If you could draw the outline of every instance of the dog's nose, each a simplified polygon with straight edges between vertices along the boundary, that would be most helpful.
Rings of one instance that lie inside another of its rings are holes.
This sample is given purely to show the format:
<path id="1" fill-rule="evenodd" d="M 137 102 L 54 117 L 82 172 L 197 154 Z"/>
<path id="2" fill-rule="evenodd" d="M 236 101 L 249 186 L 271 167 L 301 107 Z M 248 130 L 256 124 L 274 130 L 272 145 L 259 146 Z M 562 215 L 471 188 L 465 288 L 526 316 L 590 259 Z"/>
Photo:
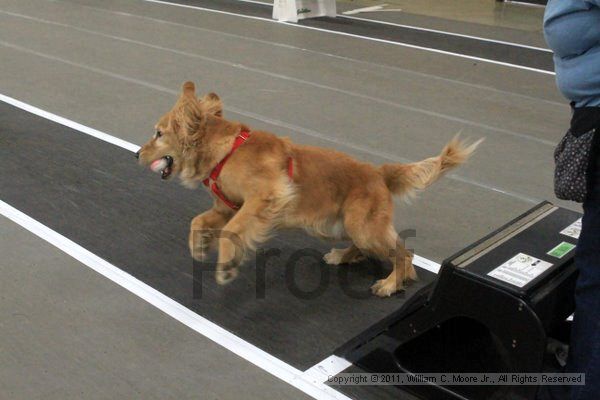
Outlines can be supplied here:
<path id="1" fill-rule="evenodd" d="M 136 159 L 139 159 L 140 151 L 138 150 L 135 154 Z"/>

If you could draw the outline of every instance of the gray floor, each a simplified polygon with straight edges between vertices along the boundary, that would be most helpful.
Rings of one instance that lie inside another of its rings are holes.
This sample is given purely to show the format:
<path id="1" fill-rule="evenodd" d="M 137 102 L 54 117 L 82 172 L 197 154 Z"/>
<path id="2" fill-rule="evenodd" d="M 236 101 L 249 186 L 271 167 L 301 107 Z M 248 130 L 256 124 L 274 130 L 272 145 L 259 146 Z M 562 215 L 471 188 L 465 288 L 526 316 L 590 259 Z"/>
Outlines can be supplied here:
<path id="1" fill-rule="evenodd" d="M 139 0 L 103 0 L 41 1 L 0 0 L 0 92 L 54 113 L 141 145 L 146 140 L 157 117 L 172 105 L 181 81 L 194 80 L 201 91 L 215 91 L 223 97 L 228 117 L 287 136 L 300 143 L 334 147 L 375 163 L 416 160 L 436 154 L 459 130 L 466 137 L 487 139 L 471 162 L 423 193 L 413 205 L 398 204 L 396 222 L 398 230 L 416 228 L 417 238 L 409 242 L 419 255 L 438 261 L 493 230 L 542 199 L 552 199 L 552 149 L 569 123 L 568 103 L 557 93 L 553 76 L 404 47 L 233 16 L 149 3 Z M 32 263 L 32 255 L 18 257 L 18 249 L 3 235 L 0 250 L 10 249 L 16 260 Z M 29 280 L 23 290 L 43 290 L 44 280 Z M 48 304 L 78 304 L 74 299 L 63 299 L 55 292 Z M 182 328 L 168 326 L 179 334 L 203 342 Z M 20 372 L 0 370 L 11 381 Z M 213 380 L 215 392 L 226 387 Z M 66 367 L 60 367 L 63 381 L 67 375 Z M 155 355 L 139 355 L 153 361 Z M 146 340 L 161 340 L 159 334 Z M 21 334 L 22 346 L 29 340 Z"/>
<path id="2" fill-rule="evenodd" d="M 0 216 L 0 236 L 2 240 L 2 260 L 0 264 L 0 379 L 0 396 L 4 399 L 18 400 L 49 399 L 249 399 L 282 398 L 304 399 L 309 397 L 186 327 L 7 219 Z"/>

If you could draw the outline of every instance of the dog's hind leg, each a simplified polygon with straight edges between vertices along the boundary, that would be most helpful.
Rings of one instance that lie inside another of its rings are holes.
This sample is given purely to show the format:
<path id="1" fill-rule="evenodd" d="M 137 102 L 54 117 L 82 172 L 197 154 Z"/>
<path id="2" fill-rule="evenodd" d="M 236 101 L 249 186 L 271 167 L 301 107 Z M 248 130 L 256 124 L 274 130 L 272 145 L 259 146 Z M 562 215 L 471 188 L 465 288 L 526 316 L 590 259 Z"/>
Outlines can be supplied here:
<path id="1" fill-rule="evenodd" d="M 393 267 L 392 271 L 388 277 L 377 281 L 371 288 L 374 294 L 381 297 L 387 297 L 399 290 L 402 290 L 404 281 L 417 278 L 412 262 L 413 254 L 404 247 L 392 224 L 393 203 L 390 196 L 385 197 L 381 196 L 358 196 L 357 200 L 346 208 L 344 220 L 346 231 L 354 243 L 363 254 L 374 257 L 382 261 L 390 261 Z"/>
<path id="2" fill-rule="evenodd" d="M 371 289 L 374 294 L 380 297 L 387 297 L 396 292 L 403 289 L 403 284 L 407 279 L 416 280 L 417 278 L 416 272 L 412 263 L 413 258 L 413 254 L 404 247 L 400 240 L 396 239 L 396 244 L 395 248 L 390 254 L 389 259 L 392 263 L 393 267 L 392 271 L 385 279 L 381 279 L 375 282 Z"/>
<path id="3" fill-rule="evenodd" d="M 212 244 L 222 228 L 225 226 L 234 213 L 229 210 L 220 208 L 217 204 L 213 208 L 193 218 L 191 222 L 188 242 L 191 255 L 195 260 L 203 261 Z"/>
<path id="4" fill-rule="evenodd" d="M 216 276 L 217 283 L 222 285 L 228 283 L 237 277 L 238 273 L 238 267 L 242 262 L 246 254 L 250 250 L 254 250 L 257 244 L 266 241 L 273 224 L 275 216 L 271 201 L 260 199 L 250 199 L 245 201 L 243 205 L 240 209 L 223 228 L 221 237 L 219 239 L 219 252 Z"/>
<path id="5" fill-rule="evenodd" d="M 361 261 L 365 259 L 365 257 L 356 245 L 352 244 L 352 245 L 344 249 L 340 249 L 332 248 L 330 252 L 326 254 L 323 258 L 327 264 L 331 265 L 348 264 L 356 263 Z"/>

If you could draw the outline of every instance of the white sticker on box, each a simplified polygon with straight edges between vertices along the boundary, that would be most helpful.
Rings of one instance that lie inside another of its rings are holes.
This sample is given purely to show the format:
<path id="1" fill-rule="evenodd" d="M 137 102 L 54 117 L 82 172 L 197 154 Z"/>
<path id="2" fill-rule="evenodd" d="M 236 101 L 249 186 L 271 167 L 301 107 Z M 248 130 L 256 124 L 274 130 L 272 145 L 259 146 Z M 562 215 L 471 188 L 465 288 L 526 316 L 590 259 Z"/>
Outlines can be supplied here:
<path id="1" fill-rule="evenodd" d="M 521 252 L 487 274 L 490 276 L 518 287 L 522 287 L 529 283 L 553 265 L 553 264 L 525 254 Z"/>
<path id="2" fill-rule="evenodd" d="M 579 219 L 574 222 L 562 231 L 560 233 L 567 236 L 577 239 L 579 238 L 581 230 L 582 220 L 580 217 Z"/>

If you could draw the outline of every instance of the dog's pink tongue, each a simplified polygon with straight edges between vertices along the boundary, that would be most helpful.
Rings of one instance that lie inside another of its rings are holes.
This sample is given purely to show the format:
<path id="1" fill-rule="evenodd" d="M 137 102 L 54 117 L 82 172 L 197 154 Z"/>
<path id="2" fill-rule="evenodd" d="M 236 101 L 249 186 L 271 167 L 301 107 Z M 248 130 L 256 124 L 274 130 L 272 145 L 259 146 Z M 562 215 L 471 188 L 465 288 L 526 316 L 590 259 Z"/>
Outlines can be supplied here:
<path id="1" fill-rule="evenodd" d="M 157 173 L 164 169 L 168 164 L 166 160 L 163 158 L 156 160 L 151 163 L 150 168 L 152 171 Z"/>

